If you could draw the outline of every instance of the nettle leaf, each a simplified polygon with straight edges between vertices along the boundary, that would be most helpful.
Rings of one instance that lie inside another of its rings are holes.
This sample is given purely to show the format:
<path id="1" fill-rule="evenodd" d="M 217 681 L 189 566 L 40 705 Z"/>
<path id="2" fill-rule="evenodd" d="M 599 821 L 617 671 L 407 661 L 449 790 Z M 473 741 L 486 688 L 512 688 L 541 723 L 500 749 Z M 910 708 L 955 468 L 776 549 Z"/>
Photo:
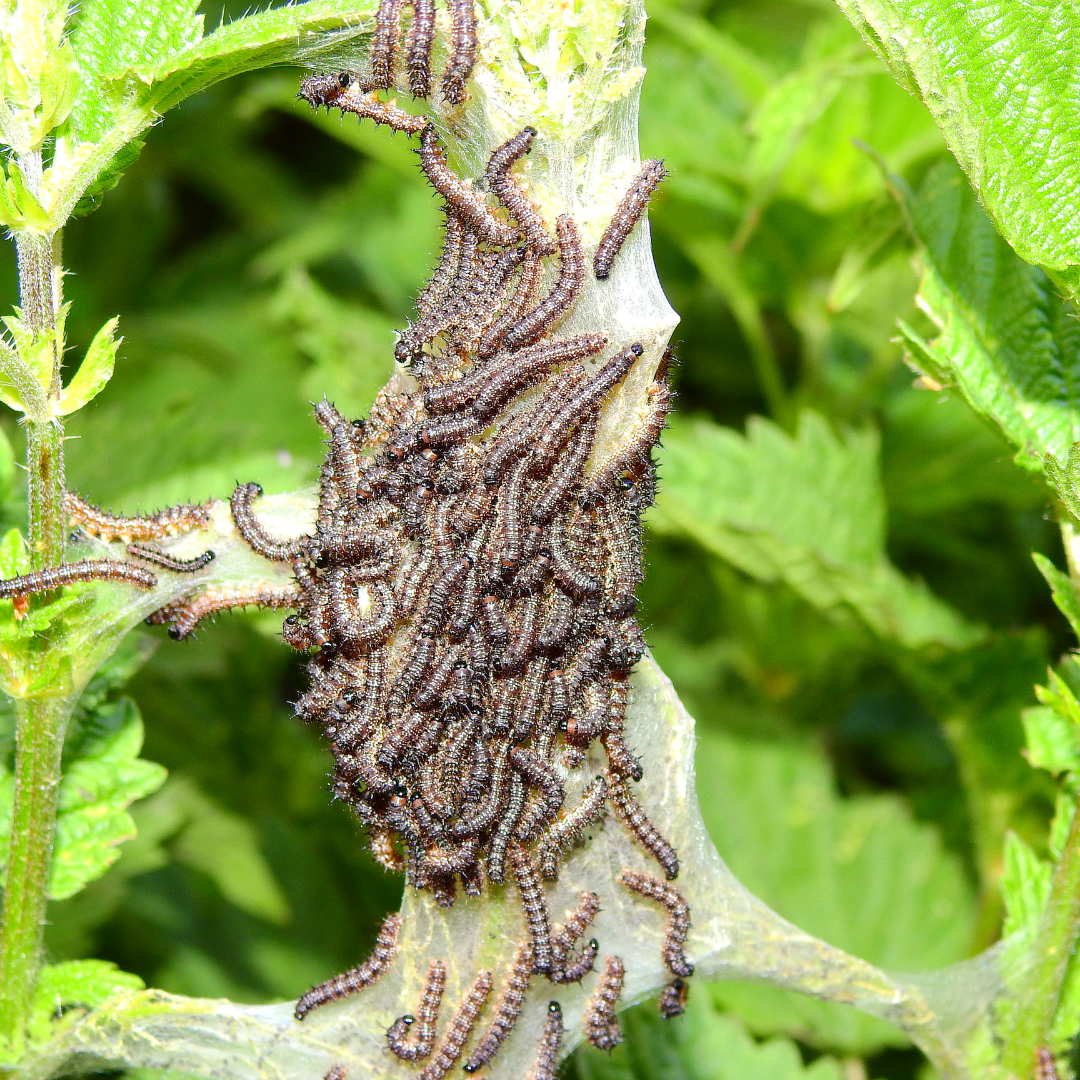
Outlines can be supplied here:
<path id="1" fill-rule="evenodd" d="M 1037 856 L 1023 839 L 1010 832 L 1006 838 L 1004 857 L 1004 871 L 1001 882 L 1006 913 L 1002 934 L 1006 937 L 1016 934 L 1033 935 L 1049 895 L 1052 872 L 1052 866 Z"/>
<path id="2" fill-rule="evenodd" d="M 1050 586 L 1055 604 L 1067 619 L 1076 635 L 1080 638 L 1080 596 L 1069 575 L 1059 570 L 1044 556 L 1035 552 L 1032 557 L 1040 571 Z"/>
<path id="3" fill-rule="evenodd" d="M 117 350 L 121 340 L 114 337 L 119 318 L 115 317 L 102 326 L 93 339 L 79 368 L 62 392 L 54 410 L 57 415 L 67 415 L 80 409 L 97 395 L 112 376 Z"/>
<path id="4" fill-rule="evenodd" d="M 879 477 L 877 433 L 867 430 L 838 438 L 819 414 L 804 412 L 794 439 L 769 421 L 754 417 L 748 423 L 746 437 L 706 421 L 676 422 L 666 436 L 660 462 L 664 481 L 649 525 L 661 532 L 684 533 L 743 571 L 763 581 L 784 581 L 817 608 L 836 614 L 853 613 L 877 635 L 913 649 L 935 644 L 956 648 L 978 641 L 982 633 L 918 583 L 906 579 L 885 555 L 885 506 Z"/>
<path id="5" fill-rule="evenodd" d="M 1080 249 L 1080 169 L 1076 157 L 1075 103 L 1080 93 L 1080 11 L 1072 4 L 1028 5 L 999 0 L 978 4 L 954 3 L 947 0 L 837 0 L 840 6 L 904 86 L 920 95 L 1002 233 L 1023 259 L 1063 272 L 1077 266 Z"/>
<path id="6" fill-rule="evenodd" d="M 77 24 L 70 38 L 81 76 L 80 89 L 73 111 L 71 127 L 77 138 L 90 141 L 102 134 L 112 120 L 115 102 L 110 100 L 120 88 L 108 86 L 129 72 L 154 70 L 174 54 L 202 39 L 204 16 L 195 14 L 200 0 L 89 0 L 81 5 Z"/>
<path id="7" fill-rule="evenodd" d="M 913 363 L 941 382 L 956 387 L 980 415 L 998 424 L 1017 451 L 1017 461 L 1034 470 L 1041 468 L 1046 453 L 1066 462 L 1071 445 L 1080 440 L 1080 327 L 1074 306 L 1060 297 L 1046 273 L 1022 261 L 995 230 L 959 169 L 949 161 L 932 168 L 917 195 L 907 192 L 905 198 L 912 226 L 920 243 L 923 271 L 918 302 L 941 331 L 930 343 L 905 324 L 900 324 Z"/>
<path id="8" fill-rule="evenodd" d="M 901 801 L 891 795 L 843 799 L 836 794 L 829 766 L 821 752 L 789 745 L 748 742 L 699 730 L 696 760 L 699 774 L 712 779 L 697 790 L 705 823 L 716 846 L 739 880 L 787 920 L 858 956 L 896 971 L 941 967 L 965 957 L 974 920 L 974 897 L 958 859 L 946 851 L 934 829 L 915 823 Z M 896 1030 L 866 1015 L 763 985 L 723 983 L 710 988 L 716 1001 L 738 1014 L 759 1035 L 783 1033 L 833 1052 L 863 1055 L 887 1045 L 904 1045 L 906 1041 Z"/>
<path id="9" fill-rule="evenodd" d="M 49 891 L 50 898 L 56 900 L 71 896 L 103 873 L 120 856 L 119 845 L 136 835 L 135 824 L 127 808 L 133 802 L 154 792 L 164 783 L 167 773 L 162 766 L 137 758 L 143 742 L 143 725 L 136 706 L 128 699 L 121 699 L 102 720 L 103 732 L 83 746 L 81 756 L 66 769 L 60 787 L 56 838 Z"/>
<path id="10" fill-rule="evenodd" d="M 1044 706 L 1027 708 L 1022 714 L 1026 741 L 1026 755 L 1033 766 L 1045 769 L 1055 774 L 1080 771 L 1080 729 L 1052 707 Z"/>

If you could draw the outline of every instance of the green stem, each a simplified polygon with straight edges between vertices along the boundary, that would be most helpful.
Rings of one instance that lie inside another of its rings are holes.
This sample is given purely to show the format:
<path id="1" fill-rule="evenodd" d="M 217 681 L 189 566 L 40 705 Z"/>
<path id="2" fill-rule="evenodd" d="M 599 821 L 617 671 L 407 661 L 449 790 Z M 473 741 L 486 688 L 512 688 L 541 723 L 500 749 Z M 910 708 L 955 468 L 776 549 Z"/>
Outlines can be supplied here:
<path id="1" fill-rule="evenodd" d="M 40 962 L 54 834 L 64 734 L 72 700 L 57 687 L 52 692 L 17 701 L 16 750 L 11 835 L 6 872 L 3 919 L 0 925 L 0 1036 L 17 1050 L 21 1045 Z M 34 569 L 61 564 L 64 553 L 64 479 L 63 428 L 60 422 L 42 417 L 26 420 L 30 562 Z M 16 237 L 22 318 L 27 331 L 53 338 L 52 372 L 43 388 L 52 401 L 59 397 L 62 344 L 55 339 L 60 303 L 59 237 L 24 232 Z M 41 155 L 35 153 L 19 156 L 22 172 L 31 188 L 41 183 Z M 48 642 L 41 642 L 39 657 L 47 654 Z"/>
<path id="2" fill-rule="evenodd" d="M 1016 989 L 1017 1015 L 1015 1023 L 1006 1040 L 1002 1062 L 1010 1074 L 1027 1080 L 1035 1075 L 1035 1052 L 1048 1044 L 1051 1025 L 1058 1006 L 1068 965 L 1080 931 L 1080 809 L 1074 815 L 1067 841 L 1053 874 L 1050 895 L 1030 951 L 1034 966 Z"/>
<path id="3" fill-rule="evenodd" d="M 55 823 L 63 736 L 71 704 L 65 697 L 18 701 L 16 734 L 18 742 L 10 848 L 7 863 L 3 926 L 0 935 L 0 1033 L 15 1051 L 20 1050 L 40 962 Z"/>

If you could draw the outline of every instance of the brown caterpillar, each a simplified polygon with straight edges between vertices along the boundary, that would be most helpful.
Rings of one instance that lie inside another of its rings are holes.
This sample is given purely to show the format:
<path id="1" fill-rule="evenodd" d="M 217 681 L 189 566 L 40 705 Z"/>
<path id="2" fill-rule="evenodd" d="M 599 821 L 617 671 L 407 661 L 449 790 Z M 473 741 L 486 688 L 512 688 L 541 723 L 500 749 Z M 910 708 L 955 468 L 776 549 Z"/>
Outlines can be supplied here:
<path id="1" fill-rule="evenodd" d="M 521 1012 L 532 976 L 534 959 L 531 941 L 527 939 L 519 943 L 501 989 L 494 1016 L 486 1034 L 462 1068 L 468 1074 L 474 1073 L 491 1061 L 513 1029 Z"/>
<path id="2" fill-rule="evenodd" d="M 446 968 L 441 960 L 431 959 L 423 993 L 417 1017 L 405 1016 L 398 1018 L 386 1032 L 389 1049 L 401 1060 L 416 1061 L 426 1059 L 432 1053 L 437 1035 L 437 1021 L 446 982 Z M 412 1027 L 416 1022 L 415 1037 Z"/>
<path id="3" fill-rule="evenodd" d="M 400 36 L 400 23 L 403 0 L 381 0 L 376 16 L 370 59 L 370 76 L 367 89 L 388 89 L 393 85 L 394 71 Z"/>
<path id="4" fill-rule="evenodd" d="M 664 906 L 668 914 L 668 925 L 663 950 L 664 960 L 672 974 L 684 978 L 693 974 L 693 964 L 686 958 L 683 948 L 690 925 L 690 913 L 689 906 L 675 887 L 647 874 L 624 869 L 617 880 L 627 888 Z"/>
<path id="5" fill-rule="evenodd" d="M 598 1049 L 610 1052 L 623 1038 L 616 1014 L 616 1006 L 622 990 L 625 972 L 623 961 L 619 956 L 606 956 L 604 971 L 586 1006 L 584 1018 L 584 1026 L 586 1037 L 590 1043 Z"/>
<path id="6" fill-rule="evenodd" d="M 435 9 L 434 0 L 412 0 L 413 17 L 407 40 L 407 57 L 406 61 L 410 88 L 412 95 L 418 98 L 426 98 L 430 92 L 430 63 L 435 24 Z"/>
<path id="7" fill-rule="evenodd" d="M 371 956 L 357 967 L 312 988 L 299 999 L 294 1011 L 295 1019 L 301 1020 L 314 1009 L 323 1005 L 358 993 L 378 980 L 390 966 L 397 954 L 399 933 L 403 924 L 401 916 L 395 913 L 387 916 L 381 927 Z"/>
<path id="8" fill-rule="evenodd" d="M 433 1059 L 418 1075 L 417 1080 L 442 1080 L 458 1061 L 462 1051 L 474 1028 L 492 988 L 492 974 L 487 971 L 481 971 L 472 984 L 452 1018 L 449 1028 L 440 1043 Z"/>
<path id="9" fill-rule="evenodd" d="M 172 603 L 147 618 L 148 623 L 170 622 L 169 635 L 174 640 L 182 640 L 193 633 L 201 620 L 217 612 L 250 606 L 274 609 L 296 607 L 300 600 L 300 592 L 290 583 L 286 584 L 263 582 L 236 587 L 211 585 L 190 599 Z"/>
<path id="10" fill-rule="evenodd" d="M 239 484 L 234 492 L 230 501 L 230 509 L 238 532 L 244 540 L 257 554 L 274 561 L 288 561 L 304 553 L 308 546 L 308 538 L 284 541 L 272 539 L 262 528 L 251 509 L 251 501 L 262 494 L 262 487 L 255 483 Z"/>
<path id="11" fill-rule="evenodd" d="M 558 1057 L 564 1033 L 561 1007 L 557 1001 L 550 1001 L 548 1008 L 548 1016 L 536 1059 L 530 1074 L 531 1080 L 555 1080 L 558 1063 Z"/>
<path id="12" fill-rule="evenodd" d="M 81 560 L 0 581 L 0 598 L 9 599 L 50 591 L 70 584 L 93 581 L 123 581 L 144 589 L 151 589 L 157 586 L 157 576 L 141 567 L 115 560 Z"/>
<path id="13" fill-rule="evenodd" d="M 660 1014 L 664 1019 L 670 1019 L 683 1013 L 686 1007 L 689 990 L 688 984 L 682 979 L 677 977 L 662 990 L 658 1000 L 658 1006 Z"/>
<path id="14" fill-rule="evenodd" d="M 507 347 L 514 348 L 533 342 L 573 307 L 584 283 L 584 263 L 579 232 L 573 218 L 564 214 L 556 220 L 556 233 L 560 258 L 560 270 L 558 280 L 546 297 L 507 331 L 504 340 Z"/>
<path id="15" fill-rule="evenodd" d="M 677 877 L 679 869 L 678 858 L 672 846 L 650 822 L 640 804 L 630 792 L 625 780 L 609 771 L 607 777 L 608 795 L 615 813 L 644 848 L 652 855 L 665 871 L 667 877 L 670 881 Z"/>
<path id="16" fill-rule="evenodd" d="M 450 53 L 442 80 L 442 95 L 449 104 L 460 105 L 465 101 L 465 84 L 470 75 L 476 60 L 478 45 L 476 18 L 472 0 L 448 0 L 452 23 L 451 30 Z"/>
<path id="17" fill-rule="evenodd" d="M 557 249 L 541 216 L 510 174 L 510 169 L 516 161 L 530 152 L 537 133 L 535 129 L 527 127 L 494 151 L 489 161 L 485 174 L 488 187 L 500 200 L 523 230 L 527 243 L 538 255 L 553 255 Z"/>
<path id="18" fill-rule="evenodd" d="M 209 505 L 182 504 L 162 510 L 153 515 L 124 517 L 107 514 L 70 491 L 64 494 L 64 509 L 70 521 L 81 526 L 87 533 L 106 541 L 121 540 L 125 542 L 156 540 L 177 535 L 183 532 L 206 528 L 210 525 Z"/>
<path id="19" fill-rule="evenodd" d="M 643 213 L 654 190 L 668 174 L 661 160 L 650 159 L 644 162 L 604 232 L 594 255 L 594 274 L 599 279 L 606 279 L 617 255 L 633 228 Z"/>
<path id="20" fill-rule="evenodd" d="M 516 230 L 496 217 L 479 194 L 450 169 L 434 128 L 430 123 L 422 130 L 420 157 L 422 167 L 431 184 L 453 210 L 487 242 L 496 245 L 505 246 L 515 244 L 518 234 Z"/>
<path id="21" fill-rule="evenodd" d="M 532 943 L 535 972 L 546 973 L 551 970 L 553 959 L 550 918 L 546 896 L 540 879 L 527 852 L 521 846 L 516 846 L 508 853 L 521 899 Z"/>

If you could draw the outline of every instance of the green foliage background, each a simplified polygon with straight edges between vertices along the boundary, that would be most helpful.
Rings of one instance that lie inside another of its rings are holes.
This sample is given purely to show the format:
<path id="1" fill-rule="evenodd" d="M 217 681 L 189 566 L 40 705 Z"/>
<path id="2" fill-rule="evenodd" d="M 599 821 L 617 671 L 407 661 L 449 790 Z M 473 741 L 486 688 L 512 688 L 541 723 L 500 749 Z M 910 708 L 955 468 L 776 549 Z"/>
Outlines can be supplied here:
<path id="1" fill-rule="evenodd" d="M 751 890 L 801 927 L 874 962 L 900 971 L 940 966 L 973 954 L 1000 934 L 1005 843 L 1010 829 L 1044 856 L 1056 788 L 1024 760 L 1021 712 L 1070 639 L 1028 552 L 1064 563 L 1045 488 L 965 403 L 914 382 L 897 341 L 899 317 L 914 349 L 937 331 L 916 305 L 915 241 L 884 168 L 902 178 L 916 222 L 927 221 L 956 173 L 935 124 L 825 0 L 665 0 L 651 4 L 641 138 L 643 155 L 664 157 L 672 174 L 651 213 L 657 263 L 680 324 L 677 412 L 661 455 L 664 490 L 651 522 L 643 610 L 651 647 L 700 725 L 699 790 L 707 822 L 721 853 Z M 281 69 L 234 79 L 188 101 L 148 135 L 141 157 L 95 213 L 66 230 L 70 338 L 78 356 L 104 321 L 118 313 L 124 339 L 113 383 L 69 425 L 69 483 L 93 501 L 125 511 L 227 494 L 238 479 L 285 491 L 311 481 L 323 449 L 307 403 L 324 395 L 359 416 L 389 373 L 393 326 L 402 326 L 438 243 L 436 208 L 405 140 L 310 110 L 295 98 L 298 72 Z M 161 781 L 148 761 L 168 768 L 166 784 L 130 808 L 139 833 L 83 892 L 55 885 L 47 941 L 51 962 L 100 956 L 168 991 L 253 1001 L 287 998 L 358 961 L 402 886 L 362 853 L 353 820 L 327 798 L 328 755 L 290 713 L 304 676 L 270 616 L 229 616 L 182 646 L 149 631 L 127 649 L 82 712 L 70 752 L 91 772 L 95 755 L 126 755 L 125 789 L 89 803 L 112 808 L 107 844 L 132 833 L 123 805 Z M 899 1033 L 867 1017 L 761 986 L 695 985 L 689 1014 L 662 1029 L 648 1006 L 626 1016 L 627 1044 L 610 1057 L 579 1052 L 569 1075 L 602 1078 L 913 1077 L 925 1066 Z M 7 522 L 21 515 L 8 468 Z M 13 256 L 5 250 L 5 279 L 14 300 Z"/>

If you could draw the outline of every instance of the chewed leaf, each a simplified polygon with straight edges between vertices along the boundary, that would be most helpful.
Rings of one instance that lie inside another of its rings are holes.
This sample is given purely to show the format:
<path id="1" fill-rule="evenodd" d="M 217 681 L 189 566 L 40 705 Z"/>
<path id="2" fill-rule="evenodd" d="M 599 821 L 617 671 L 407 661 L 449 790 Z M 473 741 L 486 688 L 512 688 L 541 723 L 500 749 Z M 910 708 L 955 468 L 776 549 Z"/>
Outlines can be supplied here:
<path id="1" fill-rule="evenodd" d="M 54 409 L 55 415 L 68 415 L 80 409 L 97 395 L 112 376 L 117 349 L 120 342 L 114 335 L 118 319 L 113 317 L 95 335 L 79 368 L 63 391 Z"/>
<path id="2" fill-rule="evenodd" d="M 62 1018 L 63 1010 L 71 1006 L 94 1008 L 119 994 L 141 990 L 145 985 L 138 976 L 121 970 L 113 962 L 91 959 L 64 962 L 42 968 L 37 979 L 29 1024 L 30 1036 L 36 1039 L 48 1038 L 54 1022 Z"/>

